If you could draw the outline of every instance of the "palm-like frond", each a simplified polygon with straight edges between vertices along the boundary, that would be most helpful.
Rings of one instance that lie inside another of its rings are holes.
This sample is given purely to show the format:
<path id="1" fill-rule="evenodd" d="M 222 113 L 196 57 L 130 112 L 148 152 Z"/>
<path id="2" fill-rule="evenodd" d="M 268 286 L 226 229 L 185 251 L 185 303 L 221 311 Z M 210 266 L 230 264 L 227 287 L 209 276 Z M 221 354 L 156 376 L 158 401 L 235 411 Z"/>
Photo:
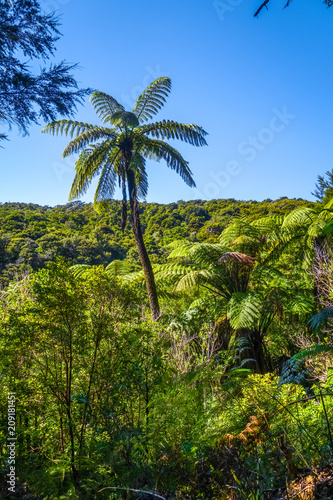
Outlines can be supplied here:
<path id="1" fill-rule="evenodd" d="M 85 264 L 77 264 L 70 267 L 70 269 L 71 273 L 73 274 L 75 278 L 80 278 L 89 275 L 89 273 L 93 270 L 93 266 Z"/>
<path id="2" fill-rule="evenodd" d="M 92 105 L 100 119 L 105 123 L 111 123 L 111 119 L 113 114 L 120 111 L 125 111 L 124 107 L 120 104 L 111 96 L 103 92 L 95 91 L 90 98 Z"/>
<path id="3" fill-rule="evenodd" d="M 95 128 L 94 125 L 76 121 L 68 120 L 62 120 L 56 121 L 50 123 L 44 127 L 41 131 L 43 133 L 50 133 L 53 135 L 69 135 L 70 137 L 77 136 L 86 131 Z"/>
<path id="4" fill-rule="evenodd" d="M 333 355 L 333 345 L 323 344 L 317 344 L 312 347 L 304 349 L 295 355 L 290 359 L 295 360 L 301 360 L 306 358 L 313 357 L 324 354 L 329 354 Z"/>
<path id="5" fill-rule="evenodd" d="M 138 151 L 145 157 L 149 159 L 154 159 L 158 161 L 162 159 L 166 161 L 167 166 L 178 173 L 187 185 L 191 187 L 195 187 L 195 183 L 192 176 L 192 173 L 188 166 L 188 163 L 176 149 L 169 145 L 169 144 L 159 140 L 155 140 L 142 136 L 138 145 Z"/>
<path id="6" fill-rule="evenodd" d="M 130 268 L 129 264 L 125 261 L 121 260 L 113 260 L 111 263 L 106 266 L 105 271 L 109 274 L 116 276 L 123 276 L 129 273 Z"/>
<path id="7" fill-rule="evenodd" d="M 68 144 L 65 149 L 63 153 L 63 159 L 71 154 L 79 152 L 83 148 L 87 146 L 92 142 L 94 142 L 100 139 L 107 139 L 105 140 L 116 139 L 117 135 L 114 129 L 96 126 L 92 128 L 83 132 L 77 137 Z"/>
<path id="8" fill-rule="evenodd" d="M 110 202 L 113 197 L 117 183 L 117 174 L 114 163 L 115 161 L 115 157 L 109 160 L 105 166 L 104 166 L 99 179 L 95 194 L 94 201 L 94 205 L 100 209 L 104 209 L 108 207 Z M 119 153 L 116 150 L 115 156 Z"/>
<path id="9" fill-rule="evenodd" d="M 137 131 L 143 134 L 159 139 L 176 139 L 181 140 L 195 146 L 199 146 L 208 145 L 204 137 L 208 134 L 204 129 L 194 124 L 184 124 L 168 120 L 164 120 L 162 121 L 138 127 Z"/>
<path id="10" fill-rule="evenodd" d="M 135 174 L 136 183 L 137 189 L 137 194 L 140 199 L 146 199 L 148 191 L 148 178 L 146 170 L 146 162 L 143 156 L 136 152 L 131 159 L 130 168 L 134 170 Z"/>
<path id="11" fill-rule="evenodd" d="M 333 307 L 329 307 L 323 309 L 318 313 L 311 317 L 308 323 L 310 323 L 309 324 L 313 330 L 318 330 L 324 322 L 325 322 L 330 319 L 333 319 Z"/>
<path id="12" fill-rule="evenodd" d="M 198 243 L 194 243 L 186 241 L 180 241 L 179 243 L 175 242 L 175 247 L 169 256 L 169 259 L 180 257 L 185 257 L 194 261 L 201 265 L 205 264 L 209 265 L 215 263 L 216 265 L 221 255 L 228 249 L 220 244 Z"/>
<path id="13" fill-rule="evenodd" d="M 135 106 L 133 112 L 138 118 L 141 123 L 151 118 L 158 113 L 158 112 L 163 106 L 166 101 L 166 98 L 171 90 L 171 82 L 170 78 L 166 77 L 161 77 L 156 80 L 150 84 L 144 92 L 137 98 Z"/>
<path id="14" fill-rule="evenodd" d="M 70 200 L 77 198 L 86 192 L 94 176 L 98 174 L 103 168 L 106 162 L 108 162 L 110 152 L 110 148 L 112 148 L 113 141 L 105 141 L 105 142 L 91 146 L 82 151 L 76 163 L 76 175 L 73 182 L 69 196 Z M 119 151 L 116 150 L 113 155 L 113 161 Z"/>
<path id="15" fill-rule="evenodd" d="M 286 227 L 292 225 L 309 225 L 315 220 L 317 213 L 314 209 L 307 207 L 303 207 L 294 210 L 287 215 L 284 219 L 282 227 Z"/>
<path id="16" fill-rule="evenodd" d="M 259 320 L 262 307 L 262 298 L 260 294 L 253 292 L 244 293 L 238 292 L 234 293 L 228 304 L 228 311 L 227 316 L 230 321 L 231 326 L 236 329 L 247 328 L 253 328 L 254 324 Z"/>
<path id="17" fill-rule="evenodd" d="M 220 244 L 227 246 L 238 238 L 245 236 L 253 240 L 258 240 L 262 234 L 259 228 L 253 225 L 247 221 L 240 219 L 231 224 L 221 233 L 220 240 Z"/>
<path id="18" fill-rule="evenodd" d="M 292 296 L 294 297 L 289 298 L 287 303 L 285 307 L 290 312 L 294 314 L 304 315 L 308 315 L 309 313 L 313 312 L 314 307 L 313 300 L 312 300 L 308 297 L 302 293 L 296 293 Z"/>
<path id="19" fill-rule="evenodd" d="M 202 278 L 207 278 L 207 275 L 208 271 L 202 270 L 188 270 L 188 271 L 178 282 L 175 288 L 175 291 L 187 291 L 197 286 L 202 282 Z"/>
<path id="20" fill-rule="evenodd" d="M 324 236 L 328 235 L 333 233 L 333 221 L 330 221 L 323 227 L 322 234 Z"/>

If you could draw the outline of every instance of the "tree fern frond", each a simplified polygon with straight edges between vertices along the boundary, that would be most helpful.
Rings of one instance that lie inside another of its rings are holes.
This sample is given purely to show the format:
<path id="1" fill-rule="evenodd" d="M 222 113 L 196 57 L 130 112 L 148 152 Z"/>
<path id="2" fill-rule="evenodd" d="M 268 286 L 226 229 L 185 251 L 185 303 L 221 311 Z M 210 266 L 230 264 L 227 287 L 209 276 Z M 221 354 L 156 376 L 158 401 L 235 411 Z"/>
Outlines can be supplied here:
<path id="1" fill-rule="evenodd" d="M 310 326 L 313 330 L 318 330 L 324 322 L 325 322 L 329 319 L 333 319 L 333 307 L 328 307 L 323 309 L 318 313 L 311 317 L 309 321 L 308 322 Z"/>
<path id="2" fill-rule="evenodd" d="M 89 147 L 82 151 L 75 165 L 76 173 L 69 196 L 69 201 L 85 194 L 94 176 L 97 175 L 104 166 L 106 161 L 108 160 L 110 147 L 112 147 L 112 141 L 106 141 L 101 144 L 96 144 Z"/>
<path id="3" fill-rule="evenodd" d="M 314 209 L 307 207 L 303 207 L 301 208 L 295 209 L 286 216 L 285 217 L 283 222 L 282 227 L 286 227 L 290 225 L 309 225 L 313 222 L 316 217 L 317 213 Z"/>
<path id="4" fill-rule="evenodd" d="M 139 271 L 137 271 L 126 274 L 123 275 L 123 281 L 130 284 L 141 284 L 141 285 L 145 283 L 145 276 L 143 270 Z"/>
<path id="5" fill-rule="evenodd" d="M 199 264 L 202 265 L 208 265 L 212 264 L 217 265 L 219 259 L 221 255 L 225 254 L 226 249 L 227 248 L 220 244 L 200 243 L 196 243 L 191 246 L 188 253 L 188 256 Z"/>
<path id="6" fill-rule="evenodd" d="M 111 123 L 111 119 L 113 114 L 120 111 L 125 111 L 125 108 L 120 104 L 111 96 L 103 92 L 97 91 L 89 98 L 93 107 L 97 114 L 104 123 L 109 122 Z"/>
<path id="7" fill-rule="evenodd" d="M 291 360 L 299 361 L 308 358 L 313 357 L 324 354 L 329 354 L 333 355 L 333 345 L 323 344 L 318 344 L 308 348 L 302 350 L 291 358 Z"/>
<path id="8" fill-rule="evenodd" d="M 165 142 L 151 139 L 142 135 L 140 139 L 141 143 L 138 150 L 143 156 L 149 159 L 165 160 L 168 167 L 177 172 L 187 185 L 194 187 L 196 186 L 192 176 L 192 173 L 188 166 L 188 163 L 177 150 Z"/>
<path id="9" fill-rule="evenodd" d="M 180 279 L 175 288 L 175 291 L 184 291 L 189 290 L 194 287 L 198 285 L 200 281 L 200 274 L 201 274 L 199 270 L 194 270 L 189 272 Z"/>
<path id="10" fill-rule="evenodd" d="M 322 235 L 325 236 L 333 233 L 333 221 L 329 221 L 323 228 L 322 231 Z"/>
<path id="11" fill-rule="evenodd" d="M 170 254 L 169 253 L 168 259 L 171 259 L 179 257 L 187 257 L 189 256 L 189 252 L 191 248 L 193 245 L 193 243 L 186 240 L 179 240 L 174 242 L 173 241 L 170 245 L 171 248 L 174 247 Z"/>
<path id="12" fill-rule="evenodd" d="M 132 129 L 139 126 L 139 121 L 135 114 L 127 111 L 117 111 L 112 115 L 110 120 L 111 124 L 115 126 L 115 127 Z"/>
<path id="13" fill-rule="evenodd" d="M 70 267 L 70 269 L 71 273 L 73 274 L 75 278 L 79 278 L 83 277 L 87 274 L 88 274 L 93 270 L 93 266 L 85 264 L 77 264 Z"/>
<path id="14" fill-rule="evenodd" d="M 288 300 L 287 306 L 286 309 L 290 312 L 294 314 L 297 314 L 306 315 L 312 312 L 313 312 L 314 306 L 313 301 L 309 298 L 300 293 L 295 293 L 292 298 Z"/>
<path id="15" fill-rule="evenodd" d="M 321 235 L 326 224 L 326 221 L 322 219 L 318 218 L 308 227 L 308 232 L 307 230 L 308 236 L 310 236 L 312 238 L 316 238 Z"/>
<path id="16" fill-rule="evenodd" d="M 117 182 L 117 173 L 115 169 L 114 164 L 115 158 L 111 158 L 103 168 L 99 180 L 96 190 L 94 198 L 94 205 L 98 212 L 108 207 L 113 197 L 116 188 Z M 118 154 L 118 152 L 115 153 Z"/>
<path id="17" fill-rule="evenodd" d="M 56 121 L 50 123 L 44 127 L 41 131 L 41 133 L 50 133 L 53 135 L 70 135 L 70 137 L 77 136 L 86 131 L 95 128 L 94 125 L 76 121 L 68 120 L 62 120 Z"/>
<path id="18" fill-rule="evenodd" d="M 122 276 L 129 273 L 130 267 L 128 263 L 126 261 L 122 260 L 116 260 L 116 259 L 106 266 L 105 271 L 109 274 L 116 276 Z"/>
<path id="19" fill-rule="evenodd" d="M 148 192 L 148 178 L 146 170 L 146 161 L 144 157 L 136 152 L 133 156 L 130 164 L 130 168 L 134 169 L 137 189 L 137 193 L 139 198 L 145 200 L 147 196 Z"/>
<path id="20" fill-rule="evenodd" d="M 232 296 L 229 302 L 228 307 L 228 311 L 227 316 L 230 321 L 231 326 L 236 329 L 245 328 L 252 328 L 259 319 L 260 315 L 260 311 L 262 304 L 262 299 L 259 293 L 251 292 L 243 293 L 239 292 L 235 292 Z"/>
<path id="21" fill-rule="evenodd" d="M 138 118 L 140 122 L 143 122 L 157 114 L 158 112 L 163 106 L 166 101 L 166 98 L 171 90 L 171 82 L 170 78 L 166 77 L 162 77 L 157 79 L 149 85 L 143 93 L 137 98 L 135 106 L 133 112 Z"/>
<path id="22" fill-rule="evenodd" d="M 302 360 L 300 355 L 295 355 L 284 363 L 281 372 L 279 379 L 278 386 L 279 387 L 285 384 L 298 384 L 307 387 L 311 386 L 314 382 L 309 379 L 309 373 Z"/>
<path id="23" fill-rule="evenodd" d="M 227 246 L 232 242 L 241 236 L 246 236 L 254 240 L 261 238 L 261 233 L 259 229 L 250 223 L 244 220 L 238 220 L 231 224 L 221 233 L 220 238 L 220 244 Z"/>
<path id="24" fill-rule="evenodd" d="M 71 154 L 79 152 L 83 148 L 90 144 L 90 143 L 98 140 L 104 138 L 108 140 L 117 138 L 117 136 L 113 130 L 103 127 L 97 127 L 97 126 L 82 133 L 76 138 L 69 143 L 66 147 L 63 153 L 63 159 Z"/>
<path id="25" fill-rule="evenodd" d="M 208 134 L 203 128 L 193 124 L 184 124 L 168 120 L 163 120 L 163 121 L 141 126 L 137 129 L 138 132 L 159 139 L 178 139 L 195 146 L 199 146 L 208 145 L 204 137 Z"/>

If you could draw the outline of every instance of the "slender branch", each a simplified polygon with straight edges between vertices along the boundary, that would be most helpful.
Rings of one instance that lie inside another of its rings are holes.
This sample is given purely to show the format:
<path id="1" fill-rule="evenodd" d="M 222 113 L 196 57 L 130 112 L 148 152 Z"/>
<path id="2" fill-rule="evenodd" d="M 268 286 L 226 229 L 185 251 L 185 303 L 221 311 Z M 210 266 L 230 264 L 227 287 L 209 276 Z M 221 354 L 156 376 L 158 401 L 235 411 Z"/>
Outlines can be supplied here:
<path id="1" fill-rule="evenodd" d="M 153 496 L 153 497 L 158 498 L 162 500 L 167 500 L 166 498 L 159 495 L 155 493 L 143 490 L 129 488 L 119 487 L 107 487 L 98 491 L 98 493 L 107 489 L 117 490 L 130 491 L 138 493 L 141 493 Z"/>
<path id="2" fill-rule="evenodd" d="M 267 3 L 268 4 L 270 0 L 265 0 L 260 6 L 256 12 L 255 11 L 254 17 L 257 17 L 262 9 L 263 9 L 265 6 L 268 11 Z"/>

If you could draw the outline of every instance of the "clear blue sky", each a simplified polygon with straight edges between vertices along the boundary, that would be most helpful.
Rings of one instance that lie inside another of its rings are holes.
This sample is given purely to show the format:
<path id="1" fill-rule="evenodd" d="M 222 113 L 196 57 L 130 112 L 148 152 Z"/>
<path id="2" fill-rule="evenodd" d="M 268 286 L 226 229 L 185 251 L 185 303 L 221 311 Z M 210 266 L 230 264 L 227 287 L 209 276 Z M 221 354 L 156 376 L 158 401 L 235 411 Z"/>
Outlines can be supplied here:
<path id="1" fill-rule="evenodd" d="M 288 9 L 282 10 L 285 0 L 271 0 L 268 12 L 263 10 L 258 20 L 252 17 L 261 0 L 169 0 L 165 2 L 142 0 L 40 0 L 45 11 L 57 10 L 61 17 L 62 38 L 57 44 L 56 60 L 65 59 L 69 62 L 78 62 L 82 68 L 75 74 L 81 86 L 94 88 L 109 93 L 130 109 L 139 93 L 158 76 L 171 76 L 173 88 L 166 105 L 157 117 L 201 125 L 208 133 L 208 147 L 197 148 L 178 142 L 174 144 L 189 162 L 198 189 L 188 188 L 179 177 L 162 163 L 150 163 L 148 169 L 150 184 L 148 201 L 166 203 L 179 200 L 222 198 L 250 199 L 259 200 L 284 196 L 310 199 L 318 175 L 333 167 L 333 109 L 332 105 L 333 57 L 333 8 L 328 9 L 318 0 L 294 0 Z M 0 153 L 2 168 L 0 202 L 17 201 L 53 205 L 66 203 L 74 172 L 75 158 L 62 160 L 62 152 L 69 139 L 40 134 L 42 125 L 30 128 L 30 137 L 20 137 L 14 129 Z M 86 122 L 99 123 L 87 99 L 86 105 L 79 108 L 75 118 Z M 93 187 L 83 201 L 92 201 Z"/>

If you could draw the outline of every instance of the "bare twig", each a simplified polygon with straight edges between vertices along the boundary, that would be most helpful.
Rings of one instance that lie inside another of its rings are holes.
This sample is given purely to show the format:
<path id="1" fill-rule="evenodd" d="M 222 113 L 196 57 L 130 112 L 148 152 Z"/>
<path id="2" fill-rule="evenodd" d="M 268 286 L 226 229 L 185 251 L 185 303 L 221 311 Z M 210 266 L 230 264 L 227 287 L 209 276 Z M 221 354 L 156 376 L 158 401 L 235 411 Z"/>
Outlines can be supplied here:
<path id="1" fill-rule="evenodd" d="M 117 490 L 130 491 L 138 493 L 140 493 L 153 496 L 153 497 L 158 498 L 162 500 L 167 500 L 166 498 L 159 495 L 153 492 L 151 492 L 143 490 L 129 488 L 119 487 L 106 487 L 98 491 L 98 493 L 107 489 Z"/>

